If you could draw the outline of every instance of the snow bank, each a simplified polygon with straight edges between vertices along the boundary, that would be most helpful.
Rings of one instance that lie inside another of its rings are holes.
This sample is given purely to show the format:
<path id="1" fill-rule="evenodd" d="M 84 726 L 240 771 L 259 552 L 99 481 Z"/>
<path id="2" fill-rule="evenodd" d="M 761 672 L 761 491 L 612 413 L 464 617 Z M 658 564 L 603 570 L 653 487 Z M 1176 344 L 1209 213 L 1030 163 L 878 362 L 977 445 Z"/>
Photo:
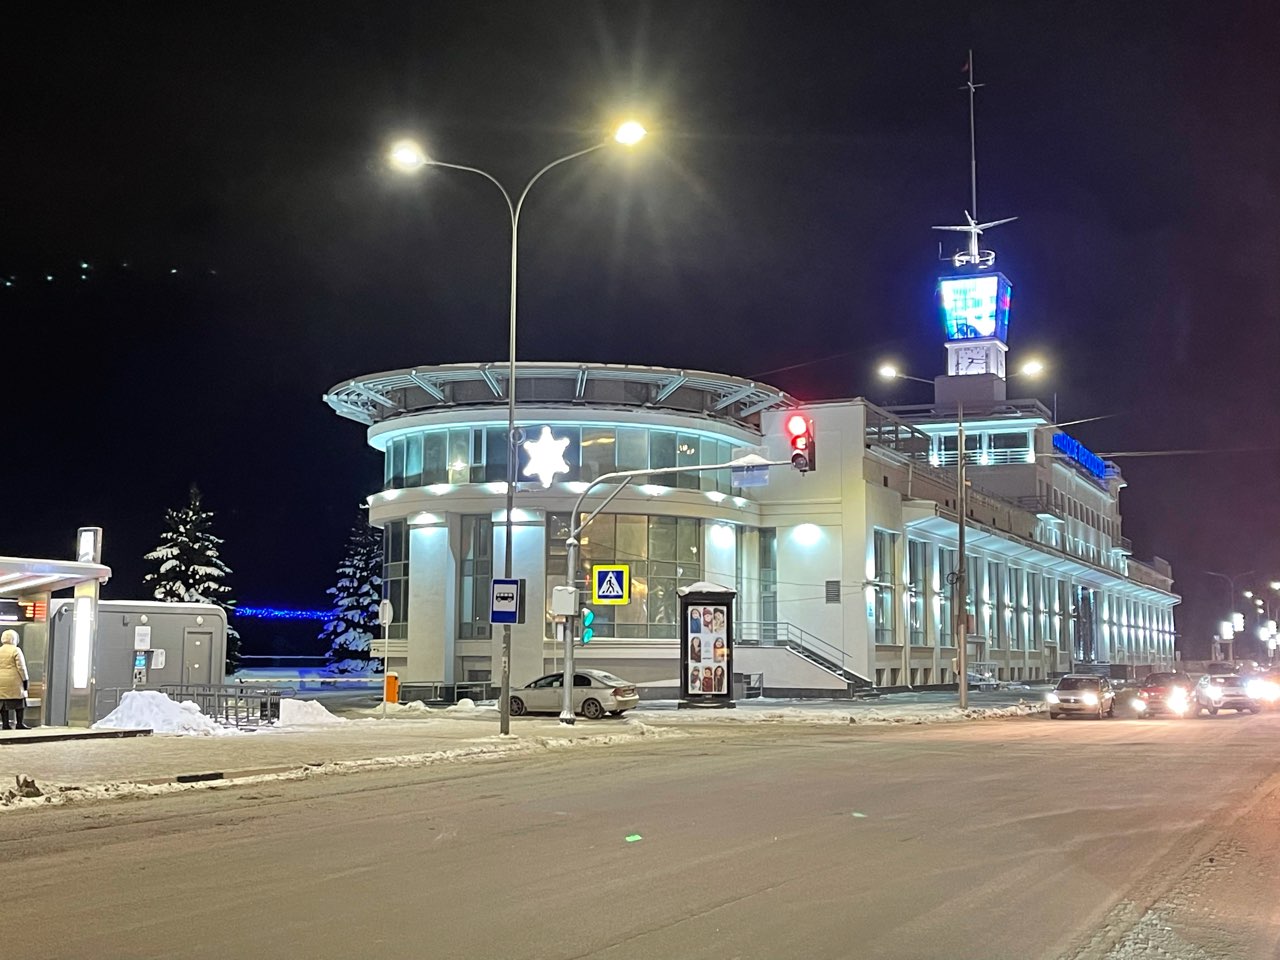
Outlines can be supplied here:
<path id="1" fill-rule="evenodd" d="M 290 698 L 283 698 L 280 702 L 279 726 L 308 726 L 346 723 L 347 719 L 335 715 L 317 701 L 301 700 Z"/>
<path id="2" fill-rule="evenodd" d="M 473 711 L 477 709 L 475 702 L 469 698 L 462 698 L 457 703 L 446 708 L 449 711 L 455 711 L 462 712 Z"/>
<path id="3" fill-rule="evenodd" d="M 739 702 L 737 710 L 702 710 L 690 709 L 667 713 L 643 711 L 646 721 L 666 724 L 709 723 L 764 724 L 773 723 L 830 724 L 860 724 L 873 725 L 946 723 L 982 719 L 1000 719 L 1025 716 L 1045 711 L 1045 703 L 1021 701 L 1013 704 L 969 708 L 963 711 L 953 704 L 887 703 L 862 706 L 837 705 L 827 702 L 813 705 L 766 708 L 750 705 L 759 701 Z"/>
<path id="4" fill-rule="evenodd" d="M 124 693 L 116 709 L 92 725 L 93 729 L 150 729 L 155 733 L 166 733 L 201 736 L 216 736 L 235 735 L 238 731 L 220 725 L 212 719 L 202 714 L 195 702 L 185 701 L 180 703 L 157 691 L 129 691 Z"/>

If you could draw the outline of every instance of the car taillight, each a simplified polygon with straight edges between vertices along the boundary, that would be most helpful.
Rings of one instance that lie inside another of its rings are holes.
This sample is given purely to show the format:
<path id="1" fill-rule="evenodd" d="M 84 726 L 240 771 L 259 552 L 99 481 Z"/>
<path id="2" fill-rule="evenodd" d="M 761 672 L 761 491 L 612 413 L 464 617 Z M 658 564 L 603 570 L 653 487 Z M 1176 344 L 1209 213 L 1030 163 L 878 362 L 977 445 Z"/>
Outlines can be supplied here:
<path id="1" fill-rule="evenodd" d="M 626 695 L 625 688 L 618 687 L 613 689 L 612 693 L 614 697 L 621 697 Z"/>

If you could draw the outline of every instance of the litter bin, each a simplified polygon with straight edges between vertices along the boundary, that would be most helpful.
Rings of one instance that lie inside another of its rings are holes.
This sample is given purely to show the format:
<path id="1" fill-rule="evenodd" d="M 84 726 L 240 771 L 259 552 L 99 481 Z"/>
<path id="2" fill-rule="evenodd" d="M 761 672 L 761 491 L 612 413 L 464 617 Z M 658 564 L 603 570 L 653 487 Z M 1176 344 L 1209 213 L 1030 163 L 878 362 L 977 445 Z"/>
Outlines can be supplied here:
<path id="1" fill-rule="evenodd" d="M 386 672 L 384 679 L 384 702 L 397 703 L 399 702 L 400 685 L 397 672 Z"/>
<path id="2" fill-rule="evenodd" d="M 743 673 L 739 673 L 735 672 L 733 675 L 732 690 L 734 701 L 746 699 L 746 691 L 748 675 Z"/>

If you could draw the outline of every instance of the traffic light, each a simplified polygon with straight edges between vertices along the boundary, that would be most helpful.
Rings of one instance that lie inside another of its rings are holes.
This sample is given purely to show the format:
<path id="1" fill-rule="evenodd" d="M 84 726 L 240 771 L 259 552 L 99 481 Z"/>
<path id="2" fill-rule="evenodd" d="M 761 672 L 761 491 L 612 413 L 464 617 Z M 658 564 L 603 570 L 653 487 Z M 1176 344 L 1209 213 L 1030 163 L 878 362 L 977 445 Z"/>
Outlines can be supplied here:
<path id="1" fill-rule="evenodd" d="M 813 425 L 811 419 L 801 414 L 792 414 L 787 417 L 786 428 L 792 450 L 791 464 L 803 474 L 816 468 L 816 446 L 814 440 Z"/>
<path id="2" fill-rule="evenodd" d="M 583 607 L 581 615 L 582 628 L 581 637 L 581 641 L 583 645 L 590 643 L 594 634 L 593 624 L 595 617 L 594 611 L 587 607 Z"/>

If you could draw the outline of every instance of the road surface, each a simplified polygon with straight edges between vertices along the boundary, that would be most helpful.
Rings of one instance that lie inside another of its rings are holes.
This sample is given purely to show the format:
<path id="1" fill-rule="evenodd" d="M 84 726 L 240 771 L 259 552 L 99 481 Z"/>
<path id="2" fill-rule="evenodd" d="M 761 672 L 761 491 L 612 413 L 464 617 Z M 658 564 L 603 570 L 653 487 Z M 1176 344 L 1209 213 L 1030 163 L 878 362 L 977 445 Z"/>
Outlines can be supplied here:
<path id="1" fill-rule="evenodd" d="M 1230 958 L 1275 957 L 1280 939 L 1280 714 L 1195 720 L 1051 722 L 1043 718 L 916 727 L 757 725 L 695 729 L 685 738 L 185 794 L 170 798 L 0 813 L 0 850 L 9 880 L 4 901 L 6 941 L 17 954 L 47 958 L 547 958 L 983 958 Z"/>

